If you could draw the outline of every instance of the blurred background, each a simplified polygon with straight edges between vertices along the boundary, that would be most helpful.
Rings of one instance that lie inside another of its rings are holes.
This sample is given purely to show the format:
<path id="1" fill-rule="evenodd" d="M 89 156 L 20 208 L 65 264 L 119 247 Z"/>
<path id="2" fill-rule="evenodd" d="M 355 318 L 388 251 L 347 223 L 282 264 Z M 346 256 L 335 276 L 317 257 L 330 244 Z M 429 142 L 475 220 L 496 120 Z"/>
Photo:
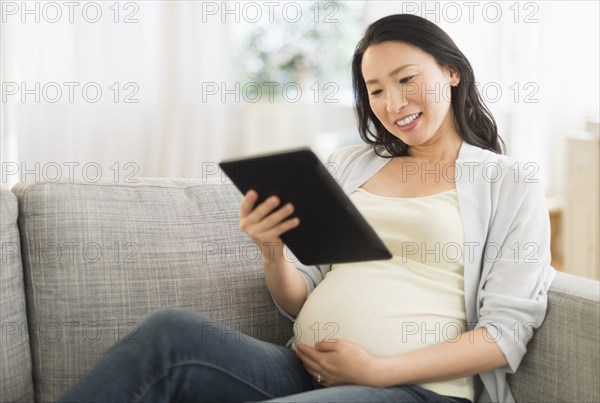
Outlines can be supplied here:
<path id="1" fill-rule="evenodd" d="M 599 1 L 431 2 L 391 1 L 107 1 L 91 2 L 0 1 L 0 79 L 2 86 L 0 155 L 2 163 L 2 186 L 9 188 L 19 181 L 80 177 L 127 182 L 140 177 L 180 177 L 224 180 L 214 167 L 222 159 L 309 145 L 323 160 L 337 147 L 360 142 L 352 105 L 350 61 L 355 46 L 367 24 L 385 15 L 404 12 L 420 15 L 438 24 L 450 35 L 472 63 L 481 95 L 494 115 L 510 156 L 533 164 L 545 186 L 552 225 L 553 263 L 559 269 L 592 278 L 599 278 L 599 78 Z"/>

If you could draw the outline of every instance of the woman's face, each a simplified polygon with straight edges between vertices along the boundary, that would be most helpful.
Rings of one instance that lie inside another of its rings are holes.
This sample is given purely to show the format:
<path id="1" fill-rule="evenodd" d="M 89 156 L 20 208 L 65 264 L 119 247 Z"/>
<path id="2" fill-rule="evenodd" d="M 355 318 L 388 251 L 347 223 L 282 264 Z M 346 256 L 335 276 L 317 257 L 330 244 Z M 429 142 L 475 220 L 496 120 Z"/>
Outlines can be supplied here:
<path id="1" fill-rule="evenodd" d="M 363 56 L 362 71 L 367 88 L 370 106 L 376 116 L 386 129 L 409 146 L 427 145 L 445 135 L 457 135 L 453 122 L 450 98 L 450 86 L 458 83 L 459 78 L 458 74 L 447 69 L 440 67 L 431 55 L 409 44 L 398 42 L 386 42 L 368 47 Z"/>

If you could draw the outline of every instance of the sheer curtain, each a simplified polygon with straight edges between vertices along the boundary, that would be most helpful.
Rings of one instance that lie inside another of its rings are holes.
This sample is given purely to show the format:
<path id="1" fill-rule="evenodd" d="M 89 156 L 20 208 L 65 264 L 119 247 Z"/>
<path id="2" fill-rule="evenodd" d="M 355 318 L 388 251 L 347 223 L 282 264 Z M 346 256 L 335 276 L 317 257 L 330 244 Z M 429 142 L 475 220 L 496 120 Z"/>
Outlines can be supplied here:
<path id="1" fill-rule="evenodd" d="M 204 83 L 230 81 L 229 28 L 217 19 L 202 22 L 202 4 L 194 1 L 100 2 L 88 8 L 85 1 L 70 11 L 62 2 L 53 7 L 43 2 L 3 4 L 1 43 L 2 118 L 1 129 L 2 184 L 9 187 L 22 179 L 39 180 L 82 176 L 89 179 L 121 180 L 125 178 L 158 176 L 181 177 L 202 176 L 202 162 L 216 161 L 228 152 L 236 152 L 236 121 L 229 118 L 233 109 L 220 102 L 203 102 L 201 94 Z"/>

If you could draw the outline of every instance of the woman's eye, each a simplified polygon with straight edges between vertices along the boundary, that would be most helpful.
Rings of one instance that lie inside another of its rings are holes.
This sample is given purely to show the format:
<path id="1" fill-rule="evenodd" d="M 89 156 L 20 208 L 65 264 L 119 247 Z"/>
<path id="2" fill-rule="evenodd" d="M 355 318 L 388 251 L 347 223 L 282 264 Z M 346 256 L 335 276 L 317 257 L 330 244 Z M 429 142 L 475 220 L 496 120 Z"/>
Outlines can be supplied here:
<path id="1" fill-rule="evenodd" d="M 373 96 L 375 96 L 381 93 L 383 91 L 379 89 L 377 90 L 375 90 L 370 93 Z"/>
<path id="2" fill-rule="evenodd" d="M 400 81 L 401 84 L 405 84 L 410 82 L 414 76 L 411 76 L 407 77 L 401 80 Z"/>

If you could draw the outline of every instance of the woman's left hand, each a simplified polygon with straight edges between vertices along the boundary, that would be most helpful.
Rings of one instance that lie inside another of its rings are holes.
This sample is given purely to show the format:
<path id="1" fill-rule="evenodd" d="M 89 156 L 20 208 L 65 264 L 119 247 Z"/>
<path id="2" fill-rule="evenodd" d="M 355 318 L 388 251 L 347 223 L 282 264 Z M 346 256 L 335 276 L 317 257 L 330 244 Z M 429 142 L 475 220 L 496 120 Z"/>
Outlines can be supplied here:
<path id="1" fill-rule="evenodd" d="M 370 354 L 360 347 L 346 340 L 324 340 L 315 344 L 314 348 L 306 344 L 297 344 L 297 355 L 303 362 L 304 366 L 311 375 L 316 379 L 320 376 L 322 385 L 327 386 L 334 386 L 338 385 L 351 384 L 381 387 L 377 378 L 378 371 L 375 370 L 376 366 L 380 363 L 380 359 Z"/>

